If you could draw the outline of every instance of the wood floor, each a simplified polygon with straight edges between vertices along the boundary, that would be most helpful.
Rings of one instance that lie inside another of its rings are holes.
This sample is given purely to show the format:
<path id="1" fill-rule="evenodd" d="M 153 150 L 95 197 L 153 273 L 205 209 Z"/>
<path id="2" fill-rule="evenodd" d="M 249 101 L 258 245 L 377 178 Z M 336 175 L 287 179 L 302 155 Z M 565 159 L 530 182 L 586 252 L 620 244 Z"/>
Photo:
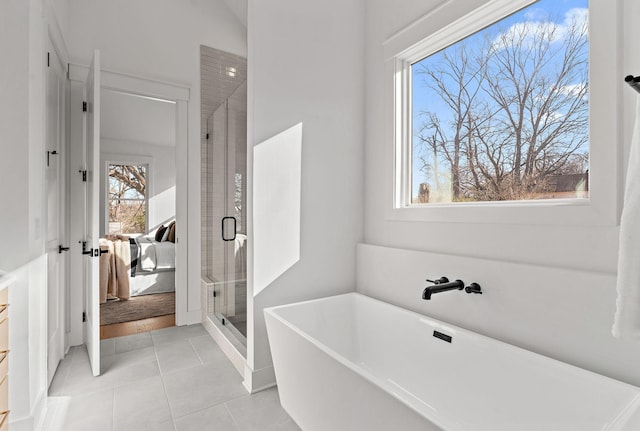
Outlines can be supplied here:
<path id="1" fill-rule="evenodd" d="M 101 326 L 100 329 L 100 339 L 107 339 L 122 336 L 131 335 L 158 329 L 175 326 L 175 314 L 171 314 L 152 318 Z"/>

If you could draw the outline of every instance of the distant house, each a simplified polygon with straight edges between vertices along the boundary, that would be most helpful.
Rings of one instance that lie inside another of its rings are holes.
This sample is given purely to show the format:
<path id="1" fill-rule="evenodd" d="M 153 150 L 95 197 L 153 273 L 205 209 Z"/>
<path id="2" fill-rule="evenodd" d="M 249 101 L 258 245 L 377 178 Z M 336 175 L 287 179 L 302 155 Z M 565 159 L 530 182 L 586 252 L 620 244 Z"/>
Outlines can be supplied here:
<path id="1" fill-rule="evenodd" d="M 574 198 L 589 198 L 589 176 L 588 172 L 577 174 L 554 175 L 547 177 L 545 190 L 535 194 L 535 199 L 551 199 Z"/>

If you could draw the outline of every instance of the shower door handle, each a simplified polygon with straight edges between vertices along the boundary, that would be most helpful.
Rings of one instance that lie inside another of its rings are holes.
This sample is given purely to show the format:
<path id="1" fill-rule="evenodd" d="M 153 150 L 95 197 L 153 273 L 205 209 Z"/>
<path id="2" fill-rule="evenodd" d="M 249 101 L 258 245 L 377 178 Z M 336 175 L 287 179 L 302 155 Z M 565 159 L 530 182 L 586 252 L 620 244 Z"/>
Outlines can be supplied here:
<path id="1" fill-rule="evenodd" d="M 236 238 L 236 234 L 237 222 L 235 217 L 234 217 L 227 216 L 222 218 L 221 232 L 223 241 L 234 241 Z M 233 226 L 232 233 L 233 231 L 233 236 L 229 238 L 225 236 L 226 226 L 227 225 L 226 220 L 233 220 Z"/>

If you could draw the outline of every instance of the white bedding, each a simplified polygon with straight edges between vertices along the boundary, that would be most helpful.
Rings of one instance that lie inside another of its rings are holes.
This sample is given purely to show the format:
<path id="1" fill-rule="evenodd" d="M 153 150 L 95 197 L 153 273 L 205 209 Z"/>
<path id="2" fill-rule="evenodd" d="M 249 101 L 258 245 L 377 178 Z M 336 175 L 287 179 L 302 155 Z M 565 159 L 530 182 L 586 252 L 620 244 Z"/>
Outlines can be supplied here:
<path id="1" fill-rule="evenodd" d="M 175 244 L 168 241 L 162 242 L 158 242 L 152 237 L 143 236 L 136 238 L 140 249 L 139 252 L 139 259 L 138 266 L 140 270 L 148 272 L 159 270 L 175 269 Z"/>

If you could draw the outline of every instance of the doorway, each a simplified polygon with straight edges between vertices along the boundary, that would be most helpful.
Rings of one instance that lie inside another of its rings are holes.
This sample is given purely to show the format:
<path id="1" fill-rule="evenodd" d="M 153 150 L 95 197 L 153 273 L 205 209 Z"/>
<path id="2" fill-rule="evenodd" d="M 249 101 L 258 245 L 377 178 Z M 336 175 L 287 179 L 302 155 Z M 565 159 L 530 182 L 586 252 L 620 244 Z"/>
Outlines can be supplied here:
<path id="1" fill-rule="evenodd" d="M 95 86 L 99 94 L 93 100 L 100 100 L 101 93 L 114 92 L 141 99 L 158 100 L 173 104 L 174 113 L 170 122 L 174 125 L 172 140 L 175 144 L 173 164 L 177 167 L 175 177 L 175 323 L 179 325 L 192 322 L 194 313 L 189 310 L 189 290 L 187 274 L 188 232 L 188 207 L 187 203 L 188 185 L 188 114 L 189 88 L 182 86 L 109 71 L 94 71 L 100 78 L 100 85 Z M 102 202 L 99 183 L 103 177 L 99 156 L 94 165 L 87 162 L 90 154 L 99 153 L 100 132 L 92 131 L 95 137 L 93 146 L 83 144 L 85 136 L 89 135 L 88 126 L 83 119 L 86 115 L 100 110 L 100 104 L 87 103 L 89 112 L 76 111 L 73 107 L 83 105 L 88 93 L 86 87 L 88 68 L 79 65 L 69 64 L 71 120 L 71 166 L 93 166 L 85 174 L 80 167 L 77 183 L 72 177 L 71 186 L 71 202 L 72 214 L 78 214 L 77 223 L 71 217 L 70 230 L 72 237 L 87 238 L 84 210 L 90 201 L 95 207 L 95 213 L 100 215 L 105 213 L 98 208 Z M 100 250 L 98 238 L 104 231 L 105 222 L 96 216 L 95 227 L 95 241 L 90 241 L 88 249 L 93 251 L 93 258 L 80 252 L 80 245 L 75 246 L 77 251 L 70 255 L 73 282 L 71 300 L 71 334 L 74 345 L 85 342 L 88 348 L 94 374 L 100 374 L 99 353 L 100 338 L 99 281 L 97 276 L 89 283 L 84 282 L 82 267 L 91 261 L 97 275 L 98 271 L 98 261 Z M 95 187 L 95 198 L 89 199 L 83 190 Z M 77 315 L 85 316 L 86 323 L 73 319 Z M 74 300 L 84 297 L 87 302 Z"/>
<path id="2" fill-rule="evenodd" d="M 175 102 L 107 89 L 103 89 L 101 102 L 100 189 L 100 299 L 100 331 L 102 339 L 142 332 L 175 325 L 176 263 L 176 123 L 176 109 Z"/>

